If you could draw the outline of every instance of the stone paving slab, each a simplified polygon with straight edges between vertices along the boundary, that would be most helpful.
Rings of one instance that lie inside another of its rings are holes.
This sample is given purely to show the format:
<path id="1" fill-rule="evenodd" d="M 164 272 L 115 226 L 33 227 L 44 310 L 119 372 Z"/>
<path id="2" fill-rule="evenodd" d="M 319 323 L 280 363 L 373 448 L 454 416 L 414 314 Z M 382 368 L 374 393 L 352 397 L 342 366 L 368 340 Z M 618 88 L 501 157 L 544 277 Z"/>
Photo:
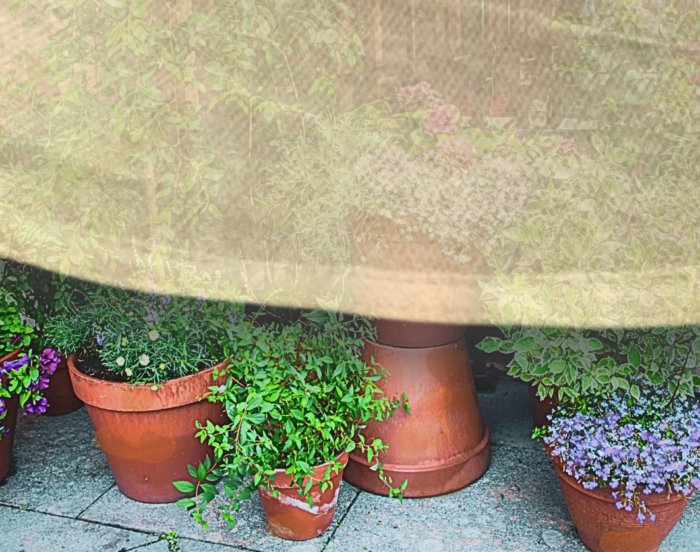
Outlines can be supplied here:
<path id="1" fill-rule="evenodd" d="M 583 548 L 561 497 L 557 477 L 544 450 L 494 446 L 492 464 L 486 475 L 466 489 L 441 497 L 398 501 L 362 492 L 327 547 L 328 552 L 363 550 L 375 552 L 406 550 L 413 552 L 449 552 L 481 550 L 499 551 L 512 550 L 540 551 L 547 549 L 545 538 L 560 552 L 583 552 Z"/>
<path id="2" fill-rule="evenodd" d="M 496 384 L 492 393 L 479 393 L 479 402 L 484 420 L 489 427 L 492 444 L 542 450 L 542 443 L 531 438 L 534 427 L 528 393 L 526 386 L 519 382 L 508 379 L 500 379 Z"/>
<path id="3" fill-rule="evenodd" d="M 146 552 L 167 552 L 167 545 L 164 549 L 158 536 L 135 532 L 72 519 L 44 514 L 26 510 L 0 506 L 0 551 L 5 552 L 124 552 L 138 550 Z"/>
<path id="4" fill-rule="evenodd" d="M 94 428 L 84 407 L 75 412 L 59 417 L 39 416 L 19 416 L 11 469 L 5 480 L 0 483 L 0 504 L 18 506 L 53 514 L 75 517 L 88 507 L 115 483 L 104 454 L 93 445 Z"/>
<path id="5" fill-rule="evenodd" d="M 181 537 L 218 544 L 224 544 L 258 552 L 320 552 L 328 540 L 329 533 L 311 541 L 295 543 L 274 537 L 268 533 L 266 527 L 267 519 L 258 496 L 254 494 L 250 500 L 242 502 L 240 511 L 236 515 L 236 527 L 232 530 L 218 516 L 215 508 L 223 502 L 224 493 L 210 504 L 206 517 L 211 529 L 206 531 L 195 524 L 184 510 L 172 504 L 146 504 L 133 501 L 123 495 L 115 486 L 82 514 L 79 518 L 126 528 L 157 533 L 175 532 Z M 356 498 L 358 491 L 348 484 L 342 482 L 334 522 L 338 523 Z"/>

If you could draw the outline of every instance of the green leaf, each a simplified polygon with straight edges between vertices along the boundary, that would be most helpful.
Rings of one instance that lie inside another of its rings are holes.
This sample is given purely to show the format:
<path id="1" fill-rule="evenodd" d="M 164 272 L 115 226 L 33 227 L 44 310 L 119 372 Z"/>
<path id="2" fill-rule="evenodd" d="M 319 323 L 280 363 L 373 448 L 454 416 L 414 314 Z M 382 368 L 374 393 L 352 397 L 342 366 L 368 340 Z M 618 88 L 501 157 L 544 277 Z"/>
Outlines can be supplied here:
<path id="1" fill-rule="evenodd" d="M 222 215 L 218 208 L 213 204 L 211 202 L 208 206 L 208 210 L 211 215 L 215 218 L 219 220 L 222 220 Z"/>
<path id="2" fill-rule="evenodd" d="M 195 501 L 189 498 L 184 498 L 179 500 L 174 504 L 177 506 L 181 508 L 188 509 L 188 510 L 194 508 L 196 505 Z"/>
<path id="3" fill-rule="evenodd" d="M 205 69 L 209 72 L 216 75 L 221 76 L 225 75 L 228 71 L 228 67 L 222 63 L 215 61 L 213 61 L 205 65 Z"/>
<path id="4" fill-rule="evenodd" d="M 565 361 L 558 359 L 553 361 L 549 364 L 549 372 L 556 374 L 563 372 L 567 365 Z"/>
<path id="5" fill-rule="evenodd" d="M 119 0 L 102 0 L 103 3 L 117 9 L 123 9 L 127 7 L 124 3 Z"/>
<path id="6" fill-rule="evenodd" d="M 489 353 L 493 352 L 498 350 L 500 345 L 500 341 L 501 340 L 489 337 L 481 341 L 478 345 L 477 343 L 477 348 L 484 352 Z"/>
<path id="7" fill-rule="evenodd" d="M 601 139 L 594 133 L 593 132 L 591 136 L 592 138 L 592 142 L 594 147 L 599 154 L 603 154 L 604 152 L 605 145 L 602 139 Z"/>
<path id="8" fill-rule="evenodd" d="M 628 359 L 631 364 L 636 368 L 640 367 L 641 360 L 641 356 L 639 351 L 636 347 L 632 347 L 628 353 Z"/>
<path id="9" fill-rule="evenodd" d="M 196 488 L 194 484 L 188 481 L 178 481 L 173 483 L 177 490 L 184 493 L 190 493 L 194 492 Z"/>
<path id="10" fill-rule="evenodd" d="M 514 347 L 515 351 L 520 352 L 526 352 L 532 349 L 535 343 L 534 339 L 530 337 L 525 338 L 521 339 L 515 343 Z"/>
<path id="11" fill-rule="evenodd" d="M 113 129 L 113 134 L 115 139 L 119 140 L 122 133 L 125 127 L 126 121 L 125 116 L 121 116 L 115 123 Z"/>

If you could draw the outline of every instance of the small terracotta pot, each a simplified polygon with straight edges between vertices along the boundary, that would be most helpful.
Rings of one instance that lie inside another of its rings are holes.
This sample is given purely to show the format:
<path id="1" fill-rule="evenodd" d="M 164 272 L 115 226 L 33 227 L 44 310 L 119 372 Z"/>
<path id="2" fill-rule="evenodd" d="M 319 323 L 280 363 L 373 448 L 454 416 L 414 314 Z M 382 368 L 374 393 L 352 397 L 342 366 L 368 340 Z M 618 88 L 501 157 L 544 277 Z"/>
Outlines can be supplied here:
<path id="1" fill-rule="evenodd" d="M 469 364 L 467 348 L 464 338 L 436 347 L 414 348 L 402 348 L 367 342 L 361 358 L 370 365 L 372 358 L 388 372 L 387 379 L 376 382 L 388 398 L 402 400 L 404 392 L 407 396 L 411 411 L 410 415 L 402 408 L 397 409 L 393 416 L 382 422 L 370 422 L 362 432 L 365 440 L 380 439 L 390 447 L 382 456 L 385 474 L 393 479 L 393 485 L 397 486 L 408 480 L 404 497 L 424 497 L 445 494 L 465 487 L 483 475 L 490 463 L 489 431 L 481 416 L 474 380 Z M 347 481 L 363 490 L 387 496 L 388 490 L 366 459 L 356 450 L 351 453 L 344 477 Z"/>
<path id="2" fill-rule="evenodd" d="M 275 498 L 273 492 L 258 488 L 259 495 L 268 519 L 268 531 L 273 535 L 280 538 L 297 541 L 312 539 L 321 535 L 330 527 L 335 512 L 343 471 L 348 461 L 348 453 L 343 452 L 335 462 L 340 462 L 343 466 L 336 474 L 332 475 L 330 480 L 332 484 L 322 493 L 319 483 L 314 482 L 309 492 L 314 505 L 310 508 L 306 498 L 299 495 L 299 487 L 293 484 L 291 475 L 287 475 L 284 469 L 276 470 L 275 479 L 271 486 L 279 492 L 279 498 Z M 326 463 L 314 468 L 313 480 L 322 479 L 330 463 Z"/>
<path id="3" fill-rule="evenodd" d="M 558 405 L 558 400 L 554 397 L 548 397 L 543 400 L 538 397 L 537 392 L 537 387 L 531 383 L 528 383 L 528 390 L 531 404 L 534 427 L 540 427 L 548 425 L 551 423 L 547 418 Z"/>
<path id="4" fill-rule="evenodd" d="M 551 447 L 545 445 L 558 475 L 563 495 L 573 521 L 576 526 L 581 540 L 588 549 L 594 552 L 655 552 L 680 519 L 687 505 L 687 500 L 681 493 L 671 492 L 660 494 L 643 495 L 644 502 L 648 509 L 657 516 L 653 523 L 647 519 L 642 523 L 636 520 L 636 511 L 618 510 L 610 488 L 587 490 L 573 477 L 566 474 L 561 461 L 551 455 Z"/>
<path id="5" fill-rule="evenodd" d="M 6 414 L 2 422 L 5 428 L 9 430 L 7 434 L 0 436 L 0 481 L 3 481 L 10 469 L 12 457 L 12 451 L 15 438 L 15 434 L 19 402 L 19 395 L 13 395 L 12 397 L 4 399 L 6 407 Z M 4 366 L 4 362 L 15 360 L 22 351 L 18 349 L 0 359 L 0 366 Z M 4 378 L 0 378 L 0 384 L 4 383 Z"/>
<path id="6" fill-rule="evenodd" d="M 68 368 L 67 355 L 61 354 L 61 360 L 55 372 L 49 378 L 50 381 L 48 389 L 43 390 L 43 396 L 47 399 L 49 406 L 44 415 L 53 416 L 57 416 L 67 414 L 75 411 L 82 407 L 83 403 L 75 394 L 70 377 Z"/>
<path id="7" fill-rule="evenodd" d="M 222 363 L 201 372 L 166 382 L 155 392 L 143 384 L 136 385 L 106 381 L 90 377 L 77 370 L 74 364 L 74 354 L 68 357 L 68 368 L 76 395 L 85 403 L 101 447 L 106 456 L 120 491 L 129 498 L 142 502 L 159 503 L 173 502 L 187 496 L 174 488 L 173 482 L 183 480 L 194 481 L 187 472 L 187 464 L 197 466 L 208 454 L 213 460 L 213 449 L 195 438 L 195 422 L 221 424 L 227 422 L 222 404 L 197 399 L 208 391 L 208 387 L 225 382 L 225 375 L 214 381 L 212 375 L 214 369 L 223 367 L 228 363 Z"/>
<path id="8" fill-rule="evenodd" d="M 377 339 L 378 343 L 395 347 L 418 348 L 438 346 L 453 342 L 465 336 L 467 327 L 463 325 L 457 325 L 433 323 L 424 323 L 379 319 L 374 322 L 374 326 L 377 331 Z"/>

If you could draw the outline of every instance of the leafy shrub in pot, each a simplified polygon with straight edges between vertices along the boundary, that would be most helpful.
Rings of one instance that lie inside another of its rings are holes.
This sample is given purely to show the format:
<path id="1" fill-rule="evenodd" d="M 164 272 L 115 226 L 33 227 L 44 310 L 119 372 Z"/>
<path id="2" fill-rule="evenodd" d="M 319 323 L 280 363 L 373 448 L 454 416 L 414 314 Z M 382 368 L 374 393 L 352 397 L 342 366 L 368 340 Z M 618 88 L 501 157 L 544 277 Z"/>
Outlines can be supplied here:
<path id="1" fill-rule="evenodd" d="M 224 350 L 219 346 L 220 334 L 231 319 L 243 314 L 239 306 L 207 300 L 99 288 L 87 294 L 78 310 L 66 310 L 46 321 L 45 331 L 48 340 L 62 350 L 73 352 L 68 361 L 70 374 L 76 394 L 85 402 L 102 448 L 106 455 L 121 491 L 128 497 L 145 502 L 171 502 L 183 497 L 172 488 L 171 480 L 186 476 L 185 463 L 202 461 L 211 450 L 194 439 L 196 421 L 222 423 L 226 416 L 218 404 L 197 401 L 214 382 L 213 372 L 225 359 Z"/>
<path id="2" fill-rule="evenodd" d="M 226 425 L 203 424 L 198 436 L 214 445 L 214 461 L 189 467 L 190 473 L 199 480 L 196 485 L 183 481 L 174 483 L 182 492 L 196 492 L 195 499 L 182 499 L 178 504 L 189 510 L 196 521 L 207 527 L 203 514 L 207 504 L 217 496 L 219 490 L 211 483 L 223 476 L 227 477 L 223 487 L 230 502 L 219 507 L 225 520 L 233 527 L 240 500 L 249 498 L 257 488 L 268 516 L 268 529 L 275 535 L 286 539 L 305 540 L 322 534 L 331 523 L 339 490 L 338 486 L 348 453 L 358 446 L 373 464 L 377 474 L 389 487 L 391 496 L 400 496 L 406 484 L 396 488 L 383 472 L 380 457 L 385 447 L 380 440 L 365 443 L 359 432 L 368 422 L 385 420 L 401 403 L 383 396 L 374 382 L 384 376 L 360 360 L 363 339 L 373 336 L 367 319 L 349 318 L 331 312 L 313 311 L 290 325 L 253 326 L 245 323 L 231 330 L 235 338 L 226 348 L 232 362 L 221 371 L 226 383 L 210 389 L 208 400 L 223 404 L 230 419 Z"/>

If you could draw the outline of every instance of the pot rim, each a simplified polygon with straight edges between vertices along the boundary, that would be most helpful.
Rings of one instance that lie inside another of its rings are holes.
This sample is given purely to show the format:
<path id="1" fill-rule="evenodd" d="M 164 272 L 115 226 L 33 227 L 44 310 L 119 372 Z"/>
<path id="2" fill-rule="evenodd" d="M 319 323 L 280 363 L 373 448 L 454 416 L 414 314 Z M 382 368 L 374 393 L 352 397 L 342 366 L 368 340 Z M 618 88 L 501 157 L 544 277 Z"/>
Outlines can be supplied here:
<path id="1" fill-rule="evenodd" d="M 216 380 L 210 377 L 214 370 L 224 368 L 230 364 L 230 360 L 223 361 L 196 373 L 162 382 L 157 391 L 150 389 L 152 384 L 133 384 L 103 380 L 86 375 L 79 371 L 74 364 L 75 352 L 68 356 L 68 368 L 75 394 L 87 405 L 105 410 L 124 412 L 147 412 L 170 409 L 195 403 L 213 386 L 224 382 L 227 376 L 223 374 Z"/>
<path id="2" fill-rule="evenodd" d="M 611 496 L 614 489 L 597 487 L 594 489 L 587 489 L 574 477 L 565 472 L 562 461 L 551 453 L 553 448 L 549 445 L 545 444 L 545 450 L 550 457 L 559 479 L 578 491 L 594 499 L 613 504 L 619 501 Z M 651 494 L 642 496 L 646 505 L 653 507 L 659 504 L 680 501 L 688 498 L 693 494 L 685 496 L 680 492 L 672 491 L 668 490 L 663 493 L 652 492 Z"/>
<path id="3" fill-rule="evenodd" d="M 271 488 L 297 489 L 298 485 L 292 484 L 292 478 L 291 474 L 286 474 L 286 468 L 279 468 L 275 470 L 275 480 L 270 483 Z M 344 451 L 339 453 L 335 460 L 331 460 L 319 465 L 313 467 L 313 475 L 319 477 L 323 477 L 326 468 L 332 463 L 340 461 L 343 465 L 336 475 L 342 476 L 342 471 L 347 465 L 349 458 L 349 452 Z M 311 478 L 314 480 L 313 486 L 318 485 L 319 480 Z M 282 482 L 282 478 L 277 476 L 282 476 L 289 481 Z M 321 472 L 319 476 L 317 472 Z M 261 485 L 259 488 L 263 488 Z"/>

